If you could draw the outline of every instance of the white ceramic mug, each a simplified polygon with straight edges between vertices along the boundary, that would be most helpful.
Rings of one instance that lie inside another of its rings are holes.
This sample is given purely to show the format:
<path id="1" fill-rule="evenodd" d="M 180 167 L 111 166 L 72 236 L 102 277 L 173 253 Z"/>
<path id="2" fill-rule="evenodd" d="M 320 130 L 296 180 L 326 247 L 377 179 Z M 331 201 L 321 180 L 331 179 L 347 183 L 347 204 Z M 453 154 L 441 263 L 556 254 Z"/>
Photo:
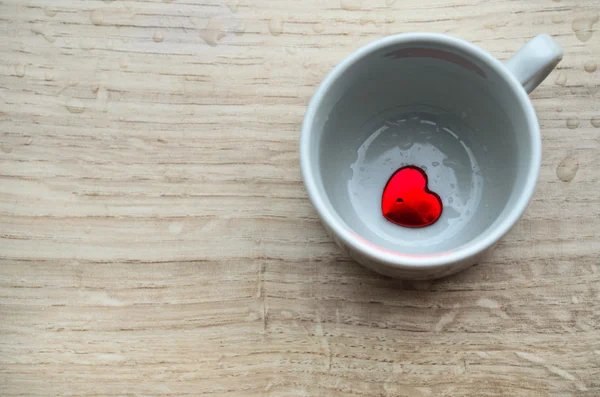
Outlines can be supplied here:
<path id="1" fill-rule="evenodd" d="M 301 168 L 308 194 L 324 225 L 338 245 L 360 263 L 380 273 L 394 277 L 413 279 L 432 279 L 452 274 L 477 263 L 521 217 L 533 194 L 541 164 L 541 141 L 538 120 L 527 94 L 540 84 L 562 58 L 562 50 L 548 35 L 541 35 L 534 38 L 507 62 L 503 63 L 471 43 L 444 35 L 427 33 L 410 33 L 382 38 L 358 50 L 333 69 L 316 91 L 305 114 L 300 145 Z M 443 203 L 443 211 L 438 221 L 430 226 L 415 229 L 399 226 L 385 219 L 381 211 L 382 191 L 394 171 L 409 165 L 421 167 L 429 177 L 429 189 L 439 195 Z"/>

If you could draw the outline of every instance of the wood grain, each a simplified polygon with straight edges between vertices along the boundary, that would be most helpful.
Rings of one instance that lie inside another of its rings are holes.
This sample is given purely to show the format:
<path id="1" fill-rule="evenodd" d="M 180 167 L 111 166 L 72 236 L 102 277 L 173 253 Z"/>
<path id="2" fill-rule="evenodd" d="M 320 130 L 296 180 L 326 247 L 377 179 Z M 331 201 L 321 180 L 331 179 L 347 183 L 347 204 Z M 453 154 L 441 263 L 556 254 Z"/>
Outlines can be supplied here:
<path id="1" fill-rule="evenodd" d="M 6 396 L 484 396 L 600 396 L 600 134 L 600 71 L 589 72 L 590 61 L 600 62 L 599 1 L 355 0 L 267 0 L 79 1 L 3 0 L 0 4 L 0 332 L 0 394 Z M 298 164 L 298 142 L 301 119 L 312 92 L 330 68 L 358 47 L 387 34 L 432 30 L 473 41 L 504 61 L 536 33 L 549 33 L 565 48 L 565 60 L 531 96 L 543 129 L 543 163 L 537 193 L 524 218 L 501 243 L 489 261 L 454 277 L 434 282 L 400 282 L 375 275 L 346 258 L 325 233 L 303 190 Z M 571 170 L 556 171 L 566 157 Z"/>

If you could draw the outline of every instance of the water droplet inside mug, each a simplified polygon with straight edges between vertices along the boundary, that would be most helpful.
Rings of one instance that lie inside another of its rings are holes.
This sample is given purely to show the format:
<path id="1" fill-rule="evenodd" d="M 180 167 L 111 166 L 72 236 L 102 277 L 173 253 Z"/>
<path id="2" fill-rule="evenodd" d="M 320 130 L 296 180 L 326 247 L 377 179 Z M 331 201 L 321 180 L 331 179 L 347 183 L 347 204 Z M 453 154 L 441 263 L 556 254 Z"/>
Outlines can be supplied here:
<path id="1" fill-rule="evenodd" d="M 443 164 L 448 167 L 455 169 L 461 167 L 461 164 L 456 161 L 449 159 L 448 160 L 447 158 L 443 160 Z"/>

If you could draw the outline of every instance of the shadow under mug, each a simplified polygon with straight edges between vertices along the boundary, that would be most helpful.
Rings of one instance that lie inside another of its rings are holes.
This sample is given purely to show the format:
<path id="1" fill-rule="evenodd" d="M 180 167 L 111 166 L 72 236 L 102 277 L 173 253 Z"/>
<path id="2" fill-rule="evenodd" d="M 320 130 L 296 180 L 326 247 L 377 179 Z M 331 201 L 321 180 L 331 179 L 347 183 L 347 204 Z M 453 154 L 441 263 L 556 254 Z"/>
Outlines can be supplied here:
<path id="1" fill-rule="evenodd" d="M 527 94 L 540 84 L 562 58 L 562 50 L 548 35 L 541 35 L 532 39 L 505 64 L 471 43 L 441 34 L 412 33 L 392 36 L 378 40 L 356 51 L 332 70 L 314 94 L 304 118 L 300 146 L 301 169 L 308 194 L 324 225 L 336 243 L 358 262 L 380 273 L 394 277 L 412 279 L 430 279 L 450 275 L 477 263 L 521 217 L 533 194 L 541 162 L 541 141 L 537 117 Z M 444 209 L 438 221 L 431 226 L 415 229 L 401 227 L 386 220 L 381 211 L 382 194 L 386 183 L 395 170 L 408 165 L 418 166 L 429 175 L 429 188 L 441 197 Z"/>

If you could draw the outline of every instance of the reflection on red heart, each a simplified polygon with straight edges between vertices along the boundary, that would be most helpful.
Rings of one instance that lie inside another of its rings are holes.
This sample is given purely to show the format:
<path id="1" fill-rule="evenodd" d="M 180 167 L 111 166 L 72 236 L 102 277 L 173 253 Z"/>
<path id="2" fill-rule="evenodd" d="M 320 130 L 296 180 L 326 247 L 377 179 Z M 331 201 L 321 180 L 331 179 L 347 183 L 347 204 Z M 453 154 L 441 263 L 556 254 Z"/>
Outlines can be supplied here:
<path id="1" fill-rule="evenodd" d="M 427 186 L 428 181 L 426 173 L 420 168 L 415 166 L 406 166 L 396 171 L 389 180 L 384 190 L 382 198 L 382 211 L 385 218 L 392 222 L 401 226 L 412 228 L 418 228 L 428 226 L 436 222 L 441 215 L 443 206 L 439 195 L 429 190 Z"/>

